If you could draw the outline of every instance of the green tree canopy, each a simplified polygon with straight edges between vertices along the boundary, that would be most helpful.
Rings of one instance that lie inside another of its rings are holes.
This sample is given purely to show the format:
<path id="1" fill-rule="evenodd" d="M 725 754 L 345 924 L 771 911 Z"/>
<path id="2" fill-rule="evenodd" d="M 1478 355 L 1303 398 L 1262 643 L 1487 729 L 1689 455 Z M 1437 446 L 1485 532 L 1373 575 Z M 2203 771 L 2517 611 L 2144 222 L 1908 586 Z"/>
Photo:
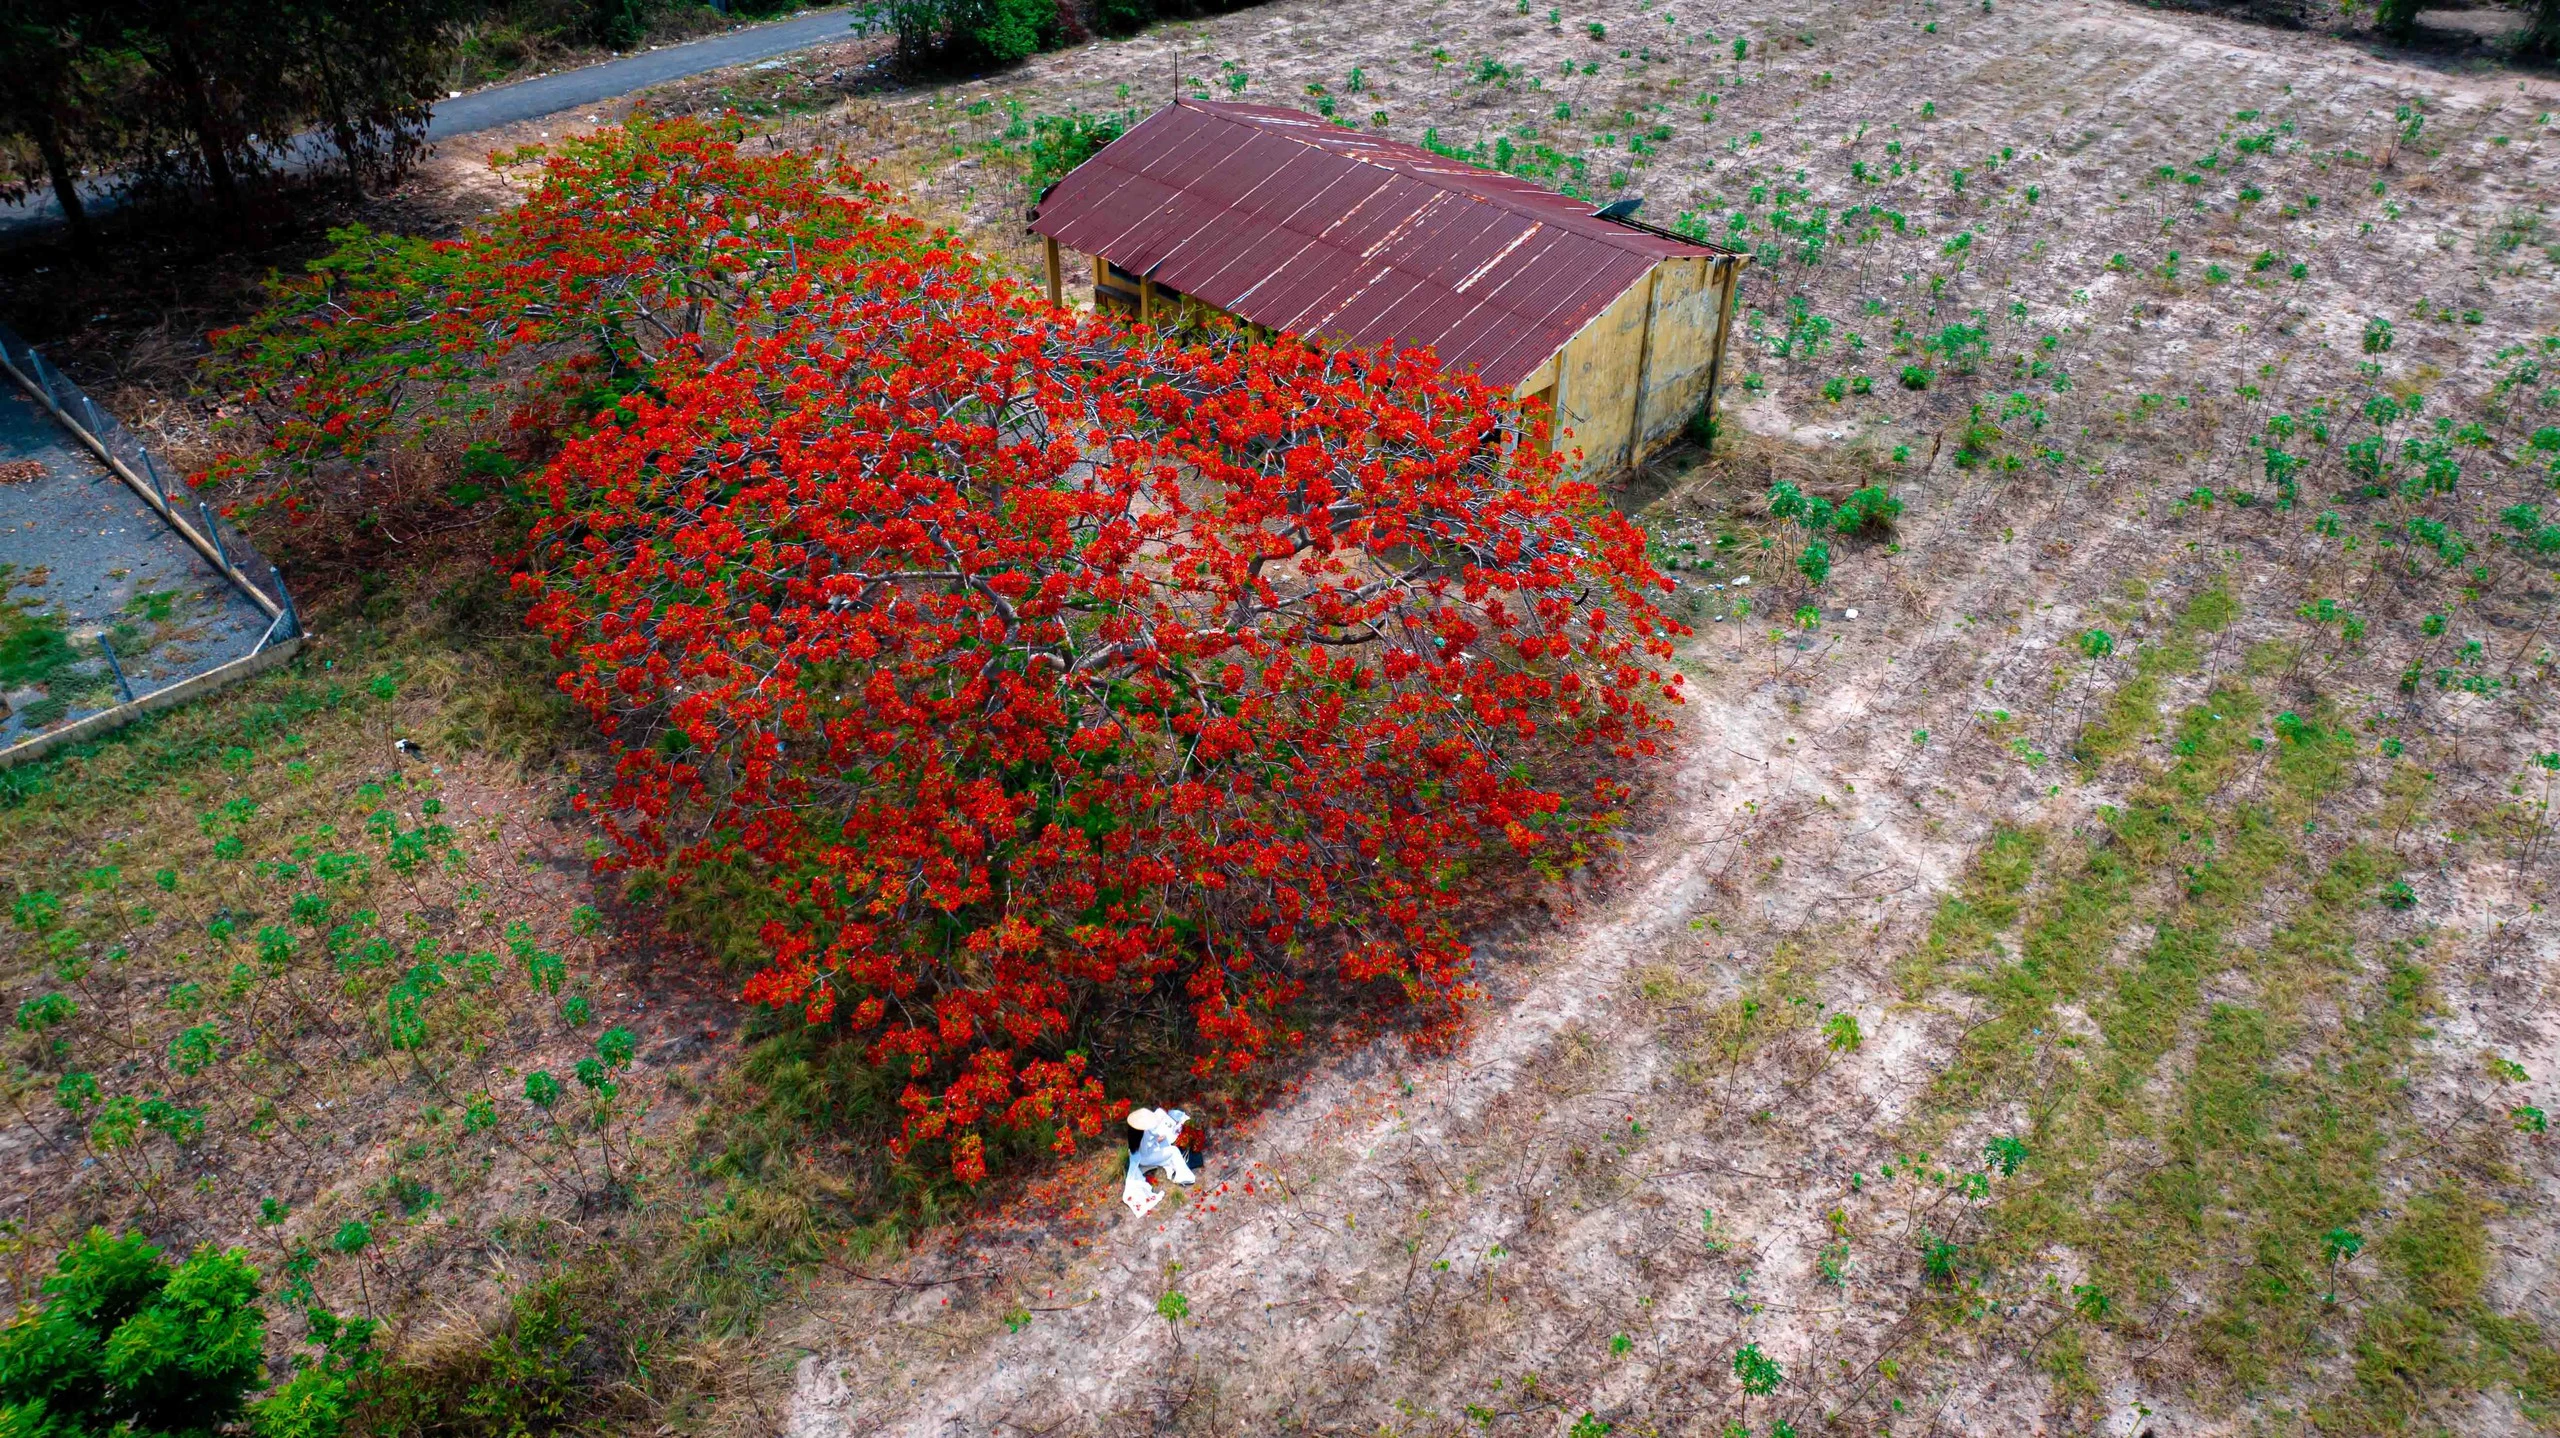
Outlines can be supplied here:
<path id="1" fill-rule="evenodd" d="M 83 1438 L 114 1433 L 136 1438 L 209 1434 L 241 1415 L 247 1394 L 264 1380 L 265 1315 L 258 1305 L 259 1274 L 238 1251 L 201 1248 L 180 1264 L 165 1263 L 160 1249 L 135 1236 L 113 1236 L 95 1228 L 67 1248 L 42 1286 L 43 1300 L 0 1330 L 0 1433 L 13 1438 Z"/>

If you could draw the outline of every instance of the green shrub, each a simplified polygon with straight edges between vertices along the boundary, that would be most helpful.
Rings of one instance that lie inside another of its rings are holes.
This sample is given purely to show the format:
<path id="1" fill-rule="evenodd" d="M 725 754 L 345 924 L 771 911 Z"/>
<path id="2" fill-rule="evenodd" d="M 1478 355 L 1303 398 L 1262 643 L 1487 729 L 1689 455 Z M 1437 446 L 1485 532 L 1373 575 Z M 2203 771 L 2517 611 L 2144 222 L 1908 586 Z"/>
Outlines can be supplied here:
<path id="1" fill-rule="evenodd" d="M 356 1400 L 352 1384 L 357 1375 L 377 1371 L 380 1357 L 371 1346 L 379 1321 L 370 1319 L 343 1319 L 314 1305 L 305 1312 L 310 1326 L 309 1340 L 323 1351 L 315 1358 L 296 1358 L 296 1372 L 270 1395 L 250 1406 L 251 1428 L 257 1438 L 337 1438 Z"/>
<path id="2" fill-rule="evenodd" d="M 1903 510 L 1903 502 L 1881 486 L 1871 485 L 1857 489 L 1841 502 L 1836 512 L 1834 523 L 1838 532 L 1847 533 L 1887 529 Z"/>
<path id="3" fill-rule="evenodd" d="M 1027 183 L 1035 198 L 1126 131 L 1129 115 L 1093 115 L 1073 110 L 1065 115 L 1043 115 L 1032 120 Z"/>
<path id="4" fill-rule="evenodd" d="M 1055 0 L 892 0 L 888 10 L 903 58 L 913 63 L 933 59 L 959 64 L 1012 64 L 1056 43 L 1058 34 Z"/>
<path id="5" fill-rule="evenodd" d="M 950 6 L 953 17 L 952 45 L 964 57 L 1008 65 L 1054 45 L 1057 39 L 1057 10 L 1052 0 L 957 0 Z"/>
<path id="6" fill-rule="evenodd" d="M 1136 34 L 1156 17 L 1156 7 L 1152 0 L 1096 0 L 1093 11 L 1096 28 L 1103 34 L 1114 37 L 1124 37 Z"/>
<path id="7" fill-rule="evenodd" d="M 260 1277 L 237 1250 L 217 1252 L 205 1246 L 174 1267 L 164 1262 L 159 1248 L 133 1236 L 115 1237 L 95 1228 L 67 1248 L 42 1286 L 43 1300 L 0 1331 L 0 1432 L 15 1438 L 81 1438 L 112 1434 L 122 1438 L 207 1434 L 240 1416 L 247 1393 L 262 1383 L 265 1316 L 257 1304 Z"/>
<path id="8" fill-rule="evenodd" d="M 646 7 L 638 0 L 594 0 L 588 19 L 589 36 L 597 43 L 614 50 L 630 50 L 641 44 L 647 33 Z"/>

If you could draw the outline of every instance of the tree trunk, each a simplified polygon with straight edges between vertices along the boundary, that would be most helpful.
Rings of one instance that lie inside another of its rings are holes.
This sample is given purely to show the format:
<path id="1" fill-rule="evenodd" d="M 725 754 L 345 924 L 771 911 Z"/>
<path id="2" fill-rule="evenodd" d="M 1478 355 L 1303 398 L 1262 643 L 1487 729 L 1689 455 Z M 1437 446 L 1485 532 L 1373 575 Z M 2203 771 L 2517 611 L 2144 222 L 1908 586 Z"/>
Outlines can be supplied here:
<path id="1" fill-rule="evenodd" d="M 32 129 L 33 137 L 46 166 L 54 191 L 75 237 L 85 244 L 92 238 L 87 214 L 77 188 L 76 179 L 52 115 L 40 108 L 34 114 Z"/>
<path id="2" fill-rule="evenodd" d="M 2530 12 L 2531 20 L 2521 52 L 2528 56 L 2545 60 L 2560 60 L 2560 0 L 2538 0 Z"/>
<path id="3" fill-rule="evenodd" d="M 169 45 L 171 78 L 178 86 L 190 128 L 195 132 L 217 202 L 235 221 L 240 217 L 238 187 L 204 76 L 183 36 L 171 35 Z"/>

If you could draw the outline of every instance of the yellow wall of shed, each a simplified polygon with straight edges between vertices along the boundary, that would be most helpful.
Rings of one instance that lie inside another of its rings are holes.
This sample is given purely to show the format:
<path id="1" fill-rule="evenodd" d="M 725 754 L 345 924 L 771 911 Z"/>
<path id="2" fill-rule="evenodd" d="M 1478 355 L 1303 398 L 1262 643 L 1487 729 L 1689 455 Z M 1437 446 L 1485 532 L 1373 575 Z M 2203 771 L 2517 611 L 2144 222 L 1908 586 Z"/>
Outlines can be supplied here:
<path id="1" fill-rule="evenodd" d="M 1721 341 L 1724 285 L 1718 282 L 1716 262 L 1701 258 L 1666 261 L 1657 266 L 1650 353 L 1641 405 L 1639 457 L 1678 436 L 1698 407 Z"/>
<path id="2" fill-rule="evenodd" d="M 1623 462 L 1632 418 L 1630 400 L 1635 387 L 1654 275 L 1648 271 L 1558 352 L 1558 382 L 1550 401 L 1556 406 L 1555 450 L 1569 454 L 1579 449 L 1582 457 L 1579 467 L 1586 474 L 1604 473 Z"/>
<path id="3" fill-rule="evenodd" d="M 1516 398 L 1544 397 L 1553 415 L 1550 444 L 1556 452 L 1580 455 L 1576 471 L 1595 480 L 1637 463 L 1679 438 L 1715 376 L 1718 353 L 1726 343 L 1728 290 L 1738 281 L 1741 258 L 1684 257 L 1659 261 L 1515 389 Z M 1161 326 L 1229 320 L 1251 331 L 1260 329 L 1201 301 L 1158 289 L 1153 320 Z M 1095 307 L 1117 306 L 1134 315 L 1138 307 L 1137 287 L 1110 274 L 1103 256 L 1092 256 Z"/>
<path id="4" fill-rule="evenodd" d="M 1724 336 L 1725 299 L 1740 265 L 1706 258 L 1678 258 L 1659 262 L 1516 389 L 1521 398 L 1543 393 L 1556 408 L 1552 446 L 1560 452 L 1580 452 L 1579 472 L 1597 478 L 1639 461 L 1677 438 L 1704 398 Z"/>

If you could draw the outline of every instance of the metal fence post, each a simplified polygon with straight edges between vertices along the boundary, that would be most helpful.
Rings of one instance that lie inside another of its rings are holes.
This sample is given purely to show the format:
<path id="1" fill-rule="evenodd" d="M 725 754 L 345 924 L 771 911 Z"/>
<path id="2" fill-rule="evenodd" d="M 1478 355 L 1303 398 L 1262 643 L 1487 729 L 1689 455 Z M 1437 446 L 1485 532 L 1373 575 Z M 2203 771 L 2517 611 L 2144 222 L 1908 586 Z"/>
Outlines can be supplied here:
<path id="1" fill-rule="evenodd" d="M 98 643 L 109 664 L 125 702 L 130 703 L 134 701 L 135 695 L 106 634 L 102 631 L 98 636 Z"/>
<path id="2" fill-rule="evenodd" d="M 220 530 L 220 525 L 202 499 L 198 498 L 196 502 L 200 518 L 217 551 L 222 569 L 226 575 L 231 572 L 232 568 Z"/>
<path id="3" fill-rule="evenodd" d="M 270 571 L 275 583 L 277 595 L 281 603 L 285 618 L 289 626 L 288 637 L 301 634 L 302 630 L 298 615 L 298 610 L 278 568 L 270 563 Z"/>

